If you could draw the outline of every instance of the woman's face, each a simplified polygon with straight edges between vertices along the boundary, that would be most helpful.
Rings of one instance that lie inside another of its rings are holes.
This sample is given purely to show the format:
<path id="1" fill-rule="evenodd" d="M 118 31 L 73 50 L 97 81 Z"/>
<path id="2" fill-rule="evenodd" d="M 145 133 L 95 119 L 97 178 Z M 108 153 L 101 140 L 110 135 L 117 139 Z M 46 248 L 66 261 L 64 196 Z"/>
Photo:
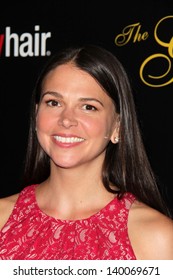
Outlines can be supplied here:
<path id="1" fill-rule="evenodd" d="M 102 163 L 104 159 L 106 146 L 111 139 L 113 143 L 114 138 L 118 133 L 117 128 L 117 115 L 112 101 L 95 80 L 87 73 L 79 69 L 72 64 L 71 63 L 59 66 L 50 72 L 46 77 L 43 84 L 42 97 L 37 109 L 36 125 L 37 129 L 37 135 L 41 146 L 51 159 L 56 165 L 65 168 L 72 168 L 83 165 Z"/>

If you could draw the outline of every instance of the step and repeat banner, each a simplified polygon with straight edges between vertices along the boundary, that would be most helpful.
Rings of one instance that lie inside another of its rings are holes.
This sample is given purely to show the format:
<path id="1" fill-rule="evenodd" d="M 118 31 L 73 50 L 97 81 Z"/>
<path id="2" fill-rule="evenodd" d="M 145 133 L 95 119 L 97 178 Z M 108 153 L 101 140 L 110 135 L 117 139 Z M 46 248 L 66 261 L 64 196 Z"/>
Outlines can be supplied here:
<path id="1" fill-rule="evenodd" d="M 164 195 L 169 205 L 173 210 L 173 143 L 171 139 L 173 130 L 173 1 L 139 1 L 138 5 L 135 1 L 124 1 L 119 2 L 113 1 L 54 1 L 50 0 L 45 2 L 43 1 L 6 1 L 1 5 L 0 28 L 0 64 L 1 136 L 1 179 L 0 198 L 21 191 L 20 185 L 28 131 L 29 104 L 33 88 L 38 74 L 47 59 L 62 47 L 71 44 L 93 43 L 105 47 L 114 53 L 124 65 L 129 75 L 132 84 L 136 106 L 144 142 L 151 164 L 160 184 L 160 188 Z"/>

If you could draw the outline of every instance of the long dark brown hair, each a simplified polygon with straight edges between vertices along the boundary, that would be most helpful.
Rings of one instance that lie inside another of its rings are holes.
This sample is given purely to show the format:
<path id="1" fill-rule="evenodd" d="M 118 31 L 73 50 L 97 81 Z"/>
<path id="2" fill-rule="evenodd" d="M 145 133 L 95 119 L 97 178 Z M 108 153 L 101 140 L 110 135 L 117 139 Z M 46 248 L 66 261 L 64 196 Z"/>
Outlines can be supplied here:
<path id="1" fill-rule="evenodd" d="M 35 131 L 36 121 L 36 104 L 39 104 L 44 79 L 49 72 L 58 66 L 72 61 L 75 66 L 91 75 L 100 85 L 112 100 L 115 106 L 116 111 L 120 117 L 119 143 L 115 145 L 110 141 L 107 147 L 105 159 L 103 164 L 102 179 L 105 188 L 110 192 L 114 193 L 118 192 L 109 185 L 114 185 L 119 188 L 118 195 L 120 199 L 125 192 L 131 192 L 141 201 L 165 214 L 169 216 L 168 210 L 162 198 L 154 175 L 147 157 L 143 143 L 137 118 L 132 91 L 128 76 L 124 68 L 118 59 L 109 51 L 99 46 L 89 45 L 81 47 L 73 47 L 64 49 L 53 55 L 49 60 L 39 75 L 32 97 L 31 104 L 30 124 L 25 164 L 24 178 L 23 185 L 40 183 L 49 177 L 50 173 L 50 159 L 38 143 Z"/>

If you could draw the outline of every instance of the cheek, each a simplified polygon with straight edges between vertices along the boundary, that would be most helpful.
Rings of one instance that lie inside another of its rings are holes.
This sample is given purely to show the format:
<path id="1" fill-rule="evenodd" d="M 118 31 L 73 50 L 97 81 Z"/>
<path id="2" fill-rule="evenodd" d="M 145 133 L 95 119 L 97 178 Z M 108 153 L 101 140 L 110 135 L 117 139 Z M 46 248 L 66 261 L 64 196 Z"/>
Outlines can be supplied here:
<path id="1" fill-rule="evenodd" d="M 48 114 L 43 114 L 40 112 L 38 112 L 36 119 L 36 124 L 37 130 L 42 130 L 40 131 L 45 130 L 47 130 L 48 127 L 49 129 L 52 122 L 52 118 L 50 118 L 49 114 L 47 115 Z"/>
<path id="2" fill-rule="evenodd" d="M 48 154 L 49 154 L 50 148 L 49 137 L 47 136 L 51 133 L 50 132 L 52 126 L 51 124 L 52 122 L 50 118 L 44 114 L 40 113 L 38 113 L 36 119 L 37 137 L 38 141 L 40 144 L 43 150 Z"/>
<path id="3" fill-rule="evenodd" d="M 109 126 L 108 121 L 101 117 L 97 119 L 90 119 L 92 120 L 88 119 L 87 121 L 83 121 L 83 126 L 84 124 L 85 128 L 89 134 L 92 134 L 92 136 L 96 136 L 96 138 L 99 134 L 99 136 L 104 135 L 109 131 Z"/>

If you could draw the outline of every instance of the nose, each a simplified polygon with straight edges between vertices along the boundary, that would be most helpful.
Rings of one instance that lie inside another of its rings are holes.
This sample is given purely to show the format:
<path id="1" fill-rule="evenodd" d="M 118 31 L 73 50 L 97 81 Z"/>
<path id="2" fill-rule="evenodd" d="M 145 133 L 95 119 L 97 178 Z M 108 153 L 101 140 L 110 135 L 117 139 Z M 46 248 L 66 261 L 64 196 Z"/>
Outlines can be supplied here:
<path id="1" fill-rule="evenodd" d="M 72 126 L 77 126 L 78 124 L 78 122 L 75 116 L 75 112 L 74 114 L 73 110 L 69 109 L 64 109 L 64 110 L 61 114 L 59 118 L 58 123 L 59 125 L 64 127 L 66 128 L 70 128 Z"/>

